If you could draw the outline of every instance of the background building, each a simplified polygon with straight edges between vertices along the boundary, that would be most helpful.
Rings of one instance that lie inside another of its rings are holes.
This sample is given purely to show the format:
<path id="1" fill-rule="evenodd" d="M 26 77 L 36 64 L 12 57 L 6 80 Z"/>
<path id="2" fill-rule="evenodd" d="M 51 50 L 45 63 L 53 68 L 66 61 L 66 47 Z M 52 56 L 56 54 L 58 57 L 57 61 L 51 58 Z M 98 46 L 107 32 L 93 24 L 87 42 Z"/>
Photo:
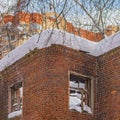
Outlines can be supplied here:
<path id="1" fill-rule="evenodd" d="M 29 38 L 33 35 L 40 32 L 50 28 L 63 30 L 73 34 L 76 35 L 80 36 L 89 40 L 97 42 L 102 40 L 103 38 L 102 34 L 100 33 L 95 33 L 91 31 L 82 29 L 77 27 L 73 26 L 73 24 L 65 20 L 64 17 L 57 15 L 58 14 L 54 12 L 50 12 L 43 14 L 33 13 L 19 12 L 15 15 L 7 14 L 2 15 L 5 16 L 2 18 L 4 18 L 1 23 L 1 35 L 0 40 L 1 38 L 0 47 L 0 59 L 13 49 L 22 44 Z M 106 36 L 110 36 L 110 35 L 114 34 L 119 31 L 119 27 L 115 26 L 108 26 L 107 30 L 106 31 Z M 59 16 L 58 18 L 55 16 Z"/>

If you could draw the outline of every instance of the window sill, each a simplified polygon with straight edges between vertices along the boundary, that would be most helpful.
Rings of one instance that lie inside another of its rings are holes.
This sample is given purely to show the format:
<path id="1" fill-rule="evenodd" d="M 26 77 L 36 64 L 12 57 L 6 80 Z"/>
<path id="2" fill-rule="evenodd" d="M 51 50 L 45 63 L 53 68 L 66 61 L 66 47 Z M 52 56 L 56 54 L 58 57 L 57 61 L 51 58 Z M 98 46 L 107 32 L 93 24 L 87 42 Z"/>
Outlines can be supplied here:
<path id="1" fill-rule="evenodd" d="M 83 112 L 77 112 L 79 111 L 69 109 L 69 112 L 73 115 L 84 116 L 90 118 L 94 116 L 94 114 L 93 113 Z"/>
<path id="2" fill-rule="evenodd" d="M 8 118 L 13 118 L 17 116 L 20 116 L 22 114 L 22 110 L 18 111 L 12 112 L 8 114 Z"/>
<path id="3" fill-rule="evenodd" d="M 69 108 L 70 112 L 74 112 L 83 114 L 87 114 L 92 115 L 94 113 L 91 111 L 92 112 L 82 111 L 81 112 L 74 109 L 70 109 Z"/>

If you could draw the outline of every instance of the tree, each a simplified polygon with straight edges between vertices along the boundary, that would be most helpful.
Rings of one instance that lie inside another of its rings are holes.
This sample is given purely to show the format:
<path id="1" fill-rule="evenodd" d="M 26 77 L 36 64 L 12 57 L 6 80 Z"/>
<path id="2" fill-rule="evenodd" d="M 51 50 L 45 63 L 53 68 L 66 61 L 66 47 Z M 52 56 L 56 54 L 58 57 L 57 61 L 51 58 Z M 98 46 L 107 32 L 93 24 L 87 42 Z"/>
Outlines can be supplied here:
<path id="1" fill-rule="evenodd" d="M 105 30 L 108 24 L 108 22 L 115 25 L 116 21 L 118 19 L 120 20 L 120 19 L 120 18 L 118 18 L 116 20 L 114 18 L 114 23 L 112 23 L 113 20 L 111 21 L 110 17 L 114 15 L 113 14 L 109 14 L 110 10 L 111 11 L 117 12 L 117 15 L 113 17 L 115 17 L 120 14 L 120 12 L 117 11 L 117 9 L 120 9 L 118 6 L 120 5 L 119 2 L 117 6 L 116 7 L 117 1 L 118 0 L 74 0 L 76 4 L 76 6 L 78 6 L 81 10 L 82 8 L 83 14 L 87 17 L 85 18 L 89 18 L 90 19 L 90 23 L 87 23 L 87 26 L 92 26 L 92 29 L 95 30 L 95 29 L 101 33 L 102 33 L 105 38 Z M 120 25 L 120 21 L 119 22 L 117 22 L 117 25 Z"/>

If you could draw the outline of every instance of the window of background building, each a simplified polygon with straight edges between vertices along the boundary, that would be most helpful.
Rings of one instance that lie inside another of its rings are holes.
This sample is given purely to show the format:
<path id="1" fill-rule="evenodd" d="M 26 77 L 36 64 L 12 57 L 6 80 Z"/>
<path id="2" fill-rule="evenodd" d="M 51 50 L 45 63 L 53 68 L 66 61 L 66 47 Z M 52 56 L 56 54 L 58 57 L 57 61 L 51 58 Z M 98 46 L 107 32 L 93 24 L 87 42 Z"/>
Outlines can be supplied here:
<path id="1" fill-rule="evenodd" d="M 74 74 L 70 74 L 70 87 L 69 102 L 69 109 L 74 110 L 79 112 L 83 112 L 92 113 L 91 106 L 91 79 L 87 77 L 82 77 L 84 76 Z"/>

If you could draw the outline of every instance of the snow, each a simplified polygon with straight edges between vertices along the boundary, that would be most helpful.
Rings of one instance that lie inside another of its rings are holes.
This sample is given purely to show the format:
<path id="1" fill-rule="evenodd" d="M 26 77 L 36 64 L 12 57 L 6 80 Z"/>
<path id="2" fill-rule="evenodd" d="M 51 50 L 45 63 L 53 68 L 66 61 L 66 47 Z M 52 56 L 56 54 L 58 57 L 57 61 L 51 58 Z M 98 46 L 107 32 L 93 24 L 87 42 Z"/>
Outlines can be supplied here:
<path id="1" fill-rule="evenodd" d="M 70 81 L 70 87 L 73 87 L 78 88 L 78 83 L 76 83 L 72 81 Z M 85 83 L 79 83 L 79 87 L 85 89 Z"/>
<path id="2" fill-rule="evenodd" d="M 81 100 L 77 97 L 70 96 L 69 99 L 69 109 L 71 109 L 72 111 L 72 109 L 77 111 L 81 113 L 82 111 L 80 104 L 81 104 Z M 92 113 L 91 108 L 86 105 L 85 104 L 84 102 L 83 106 L 83 110 L 91 114 Z"/>
<path id="3" fill-rule="evenodd" d="M 77 50 L 81 50 L 87 52 L 89 52 L 90 55 L 97 56 L 101 55 L 107 52 L 112 49 L 116 48 L 116 47 L 120 46 L 120 32 L 116 33 L 115 35 L 103 40 L 102 41 L 97 43 L 95 42 L 93 42 L 75 35 L 67 33 L 67 32 L 55 29 L 48 29 L 39 34 L 37 34 L 33 36 L 21 46 L 18 47 L 12 51 L 2 59 L 0 61 L 0 71 L 4 70 L 4 69 L 12 64 L 24 56 L 32 50 L 34 50 L 36 48 L 40 49 L 43 48 L 50 46 L 53 44 L 58 44 L 66 46 Z"/>
<path id="4" fill-rule="evenodd" d="M 76 97 L 71 97 L 70 95 L 70 101 L 69 106 L 70 104 L 69 109 L 73 109 L 79 112 L 82 112 L 82 110 L 80 106 L 79 106 L 81 102 L 81 100 L 80 99 Z"/>
<path id="5" fill-rule="evenodd" d="M 81 106 L 82 100 L 85 96 L 85 94 L 83 94 L 83 98 L 82 99 L 82 95 L 79 90 L 79 89 L 76 88 L 82 88 L 85 90 L 85 83 L 80 83 L 79 81 L 79 87 L 78 87 L 78 83 L 75 82 L 77 81 L 70 81 L 70 91 L 71 91 L 73 92 L 70 92 L 69 101 L 69 109 L 73 110 L 71 109 L 78 111 L 79 112 L 83 112 Z M 89 113 L 92 113 L 91 108 L 88 106 L 83 102 L 83 110 Z"/>
<path id="6" fill-rule="evenodd" d="M 18 111 L 15 111 L 8 114 L 8 118 L 12 118 L 16 116 L 18 116 L 22 114 L 22 110 Z"/>
<path id="7" fill-rule="evenodd" d="M 95 47 L 94 51 L 93 51 L 89 54 L 96 56 L 98 56 L 108 52 L 109 51 L 115 48 L 120 47 L 120 32 L 119 32 L 115 34 L 107 38 L 106 38 L 99 42 L 98 43 Z"/>
<path id="8" fill-rule="evenodd" d="M 21 31 L 23 31 L 24 28 L 23 27 L 19 25 L 17 28 Z"/>
<path id="9" fill-rule="evenodd" d="M 83 110 L 89 112 L 87 113 L 92 113 L 91 108 L 84 104 L 83 106 Z"/>
<path id="10" fill-rule="evenodd" d="M 73 87 L 78 88 L 78 83 L 77 83 L 70 81 L 70 87 Z"/>
<path id="11" fill-rule="evenodd" d="M 77 93 L 76 94 L 77 91 L 74 92 L 76 93 L 70 93 L 70 96 L 74 96 L 80 99 L 81 99 L 81 94 Z"/>
<path id="12" fill-rule="evenodd" d="M 80 105 L 81 101 L 79 98 L 70 96 L 70 105 L 73 107 L 79 105 Z"/>

